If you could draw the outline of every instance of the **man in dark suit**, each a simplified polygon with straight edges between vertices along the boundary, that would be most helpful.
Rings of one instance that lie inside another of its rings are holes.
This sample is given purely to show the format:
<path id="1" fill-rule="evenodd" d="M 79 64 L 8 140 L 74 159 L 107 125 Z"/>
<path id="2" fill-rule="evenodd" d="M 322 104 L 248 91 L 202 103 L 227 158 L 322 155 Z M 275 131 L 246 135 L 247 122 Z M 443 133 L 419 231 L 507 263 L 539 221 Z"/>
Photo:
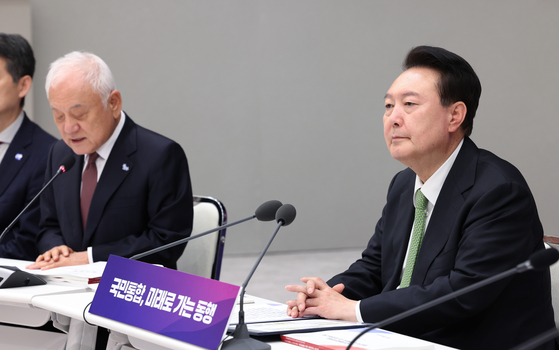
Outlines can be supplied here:
<path id="1" fill-rule="evenodd" d="M 127 257 L 190 236 L 193 216 L 191 184 L 186 156 L 180 145 L 173 141 L 137 125 L 121 110 L 122 100 L 109 68 L 100 58 L 90 53 L 72 52 L 52 63 L 46 81 L 47 96 L 62 139 L 52 147 L 48 160 L 46 178 L 52 177 L 65 157 L 75 155 L 76 165 L 53 182 L 41 197 L 41 230 L 37 242 L 39 250 L 43 252 L 29 268 L 47 268 L 88 263 L 107 260 L 110 254 Z M 184 250 L 184 244 L 146 257 L 144 261 L 161 264 L 176 269 L 176 262 Z"/>
<path id="2" fill-rule="evenodd" d="M 2 233 L 28 204 L 42 187 L 48 151 L 56 139 L 44 131 L 29 119 L 23 110 L 25 96 L 30 91 L 35 67 L 35 61 L 32 49 L 26 39 L 19 35 L 0 33 L 0 229 Z M 4 236 L 0 244 L 0 257 L 25 260 L 34 260 L 38 253 L 35 243 L 39 230 L 40 210 L 38 201 L 35 201 Z"/>
<path id="3" fill-rule="evenodd" d="M 316 314 L 327 318 L 371 322 L 377 322 L 435 299 L 509 269 L 528 259 L 532 253 L 543 249 L 543 231 L 532 194 L 522 175 L 515 167 L 491 153 L 477 148 L 469 137 L 481 92 L 481 85 L 471 66 L 462 58 L 441 48 L 422 46 L 411 50 L 404 63 L 405 70 L 394 82 L 385 96 L 384 133 L 390 155 L 409 167 L 394 177 L 389 187 L 386 204 L 367 247 L 360 258 L 344 272 L 325 282 L 318 278 L 303 278 L 304 286 L 294 285 L 285 288 L 297 293 L 297 300 L 288 302 L 288 314 L 294 317 Z M 387 329 L 462 349 L 508 349 L 554 327 L 549 270 L 541 272 L 532 271 L 510 277 L 393 324 Z M 554 342 L 547 342 L 541 348 L 554 349 Z"/>

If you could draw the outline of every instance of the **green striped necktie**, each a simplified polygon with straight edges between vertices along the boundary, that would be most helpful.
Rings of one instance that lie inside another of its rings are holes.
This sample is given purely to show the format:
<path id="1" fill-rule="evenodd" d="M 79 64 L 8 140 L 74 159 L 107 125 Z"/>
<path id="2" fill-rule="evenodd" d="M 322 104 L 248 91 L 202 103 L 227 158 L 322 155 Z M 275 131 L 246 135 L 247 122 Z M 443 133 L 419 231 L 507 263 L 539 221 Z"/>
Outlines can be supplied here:
<path id="1" fill-rule="evenodd" d="M 426 219 L 426 210 L 428 201 L 420 189 L 416 192 L 415 201 L 415 211 L 414 226 L 412 234 L 412 237 L 401 283 L 400 288 L 409 287 L 416 260 L 417 256 L 420 249 L 425 229 Z"/>

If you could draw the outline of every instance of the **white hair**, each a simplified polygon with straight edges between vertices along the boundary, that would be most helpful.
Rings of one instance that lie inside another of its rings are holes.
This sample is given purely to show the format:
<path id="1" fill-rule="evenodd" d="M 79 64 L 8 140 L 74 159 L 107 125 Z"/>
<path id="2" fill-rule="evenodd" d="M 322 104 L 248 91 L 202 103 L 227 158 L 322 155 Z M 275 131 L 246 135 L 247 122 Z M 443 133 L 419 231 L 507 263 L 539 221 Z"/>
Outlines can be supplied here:
<path id="1" fill-rule="evenodd" d="M 77 73 L 87 83 L 89 83 L 93 91 L 100 97 L 105 109 L 107 108 L 108 100 L 112 91 L 116 90 L 116 84 L 113 76 L 107 64 L 100 58 L 92 53 L 75 51 L 59 58 L 51 64 L 46 79 L 45 87 L 48 100 L 49 94 L 49 89 L 57 84 L 66 76 L 70 73 Z"/>

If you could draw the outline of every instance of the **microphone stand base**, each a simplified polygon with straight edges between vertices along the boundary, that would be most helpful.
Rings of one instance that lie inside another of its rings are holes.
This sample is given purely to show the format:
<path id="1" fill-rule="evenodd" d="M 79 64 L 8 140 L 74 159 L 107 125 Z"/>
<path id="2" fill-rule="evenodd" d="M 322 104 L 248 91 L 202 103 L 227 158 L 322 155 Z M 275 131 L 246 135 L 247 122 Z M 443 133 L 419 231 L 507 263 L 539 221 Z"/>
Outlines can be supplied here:
<path id="1" fill-rule="evenodd" d="M 238 325 L 233 334 L 233 339 L 228 340 L 223 343 L 222 350 L 272 350 L 270 345 L 252 338 L 250 338 L 246 324 L 241 324 L 243 325 Z"/>
<path id="2" fill-rule="evenodd" d="M 17 267 L 9 266 L 0 266 L 0 289 L 5 288 L 9 288 L 29 286 L 42 285 L 46 284 L 46 281 L 39 277 L 28 272 L 19 270 Z"/>

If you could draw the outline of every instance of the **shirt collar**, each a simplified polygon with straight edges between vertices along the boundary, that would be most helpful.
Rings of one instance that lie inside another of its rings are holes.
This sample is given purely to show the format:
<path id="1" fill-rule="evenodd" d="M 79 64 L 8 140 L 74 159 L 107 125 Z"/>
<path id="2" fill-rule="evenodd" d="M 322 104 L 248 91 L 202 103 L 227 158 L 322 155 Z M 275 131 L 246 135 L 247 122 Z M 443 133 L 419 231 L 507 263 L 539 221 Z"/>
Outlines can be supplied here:
<path id="1" fill-rule="evenodd" d="M 101 158 L 106 160 L 109 156 L 116 141 L 123 127 L 125 120 L 125 114 L 121 109 L 121 117 L 117 126 L 108 140 L 101 146 L 96 151 Z M 88 157 L 86 155 L 85 161 L 87 164 Z"/>
<path id="2" fill-rule="evenodd" d="M 23 122 L 24 114 L 23 110 L 22 110 L 18 117 L 5 129 L 1 132 L 0 133 L 0 142 L 7 144 L 10 144 L 15 136 L 20 127 Z"/>
<path id="3" fill-rule="evenodd" d="M 420 189 L 429 202 L 428 207 L 432 208 L 435 204 L 439 195 L 443 185 L 450 171 L 463 144 L 464 140 L 463 138 L 451 155 L 439 169 L 423 184 L 416 174 L 413 202 L 415 203 L 415 195 L 418 189 Z"/>

